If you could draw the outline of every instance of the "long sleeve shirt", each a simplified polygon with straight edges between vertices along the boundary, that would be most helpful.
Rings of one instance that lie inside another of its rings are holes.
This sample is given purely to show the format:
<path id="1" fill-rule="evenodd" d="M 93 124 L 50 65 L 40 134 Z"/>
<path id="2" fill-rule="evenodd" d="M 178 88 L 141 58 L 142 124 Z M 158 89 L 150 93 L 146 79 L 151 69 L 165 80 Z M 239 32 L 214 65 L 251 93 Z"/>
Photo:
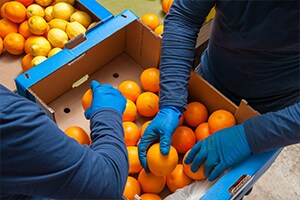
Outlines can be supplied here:
<path id="1" fill-rule="evenodd" d="M 91 137 L 92 143 L 90 147 L 86 145 L 81 145 L 76 141 L 65 134 L 45 113 L 37 104 L 26 99 L 12 92 L 0 85 L 0 155 L 1 160 L 0 173 L 0 198 L 11 199 L 40 199 L 44 198 L 57 199 L 121 199 L 127 178 L 128 170 L 127 150 L 123 138 L 122 115 L 113 109 L 102 109 L 94 113 L 90 120 Z"/>
<path id="2" fill-rule="evenodd" d="M 223 1 L 175 0 L 170 11 L 165 17 L 160 71 L 161 71 L 160 107 L 169 105 L 176 106 L 184 110 L 186 106 L 188 94 L 186 89 L 194 58 L 197 36 L 206 16 L 214 5 L 216 6 L 216 14 L 208 46 L 201 57 L 201 63 L 204 78 L 231 100 L 237 104 L 244 98 L 251 106 L 263 115 L 245 121 L 244 125 L 248 141 L 253 153 L 260 153 L 270 149 L 300 142 L 300 113 L 299 109 L 300 93 L 300 42 L 299 38 L 300 32 L 299 20 L 300 10 L 300 1 Z"/>

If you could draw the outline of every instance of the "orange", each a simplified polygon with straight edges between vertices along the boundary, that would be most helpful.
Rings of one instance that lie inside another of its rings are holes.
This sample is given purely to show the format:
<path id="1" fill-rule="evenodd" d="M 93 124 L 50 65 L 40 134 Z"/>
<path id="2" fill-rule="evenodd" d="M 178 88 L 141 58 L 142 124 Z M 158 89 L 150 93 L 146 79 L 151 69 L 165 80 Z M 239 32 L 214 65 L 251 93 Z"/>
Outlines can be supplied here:
<path id="1" fill-rule="evenodd" d="M 216 132 L 222 129 L 230 127 L 236 125 L 236 121 L 234 115 L 228 111 L 220 109 L 213 112 L 209 117 L 208 122 L 209 130 L 211 134 Z"/>
<path id="2" fill-rule="evenodd" d="M 149 148 L 147 153 L 146 156 L 148 167 L 152 173 L 156 176 L 164 176 L 170 174 L 175 168 L 178 161 L 178 154 L 176 150 L 172 145 L 170 148 L 170 150 L 168 154 L 167 155 L 163 155 L 160 151 L 160 145 L 159 143 L 155 143 Z"/>
<path id="3" fill-rule="evenodd" d="M 192 127 L 196 127 L 197 126 L 201 123 L 206 122 L 208 115 L 208 111 L 206 107 L 206 106 L 199 102 L 198 102 L 194 101 L 196 102 L 191 102 L 187 104 L 187 106 L 186 111 L 183 112 L 184 116 L 185 123 L 190 126 Z"/>
<path id="4" fill-rule="evenodd" d="M 1 55 L 4 49 L 3 42 L 2 38 L 0 36 L 0 55 Z"/>
<path id="5" fill-rule="evenodd" d="M 26 8 L 22 3 L 15 1 L 11 1 L 7 3 L 4 9 L 5 15 L 9 20 L 15 23 L 19 23 L 23 22 L 26 18 Z"/>
<path id="6" fill-rule="evenodd" d="M 134 177 L 130 176 L 128 176 L 125 186 L 123 194 L 128 200 L 134 200 L 134 197 L 136 194 L 139 195 L 141 194 L 141 188 L 138 181 Z"/>
<path id="7" fill-rule="evenodd" d="M 29 53 L 30 54 L 26 54 L 22 59 L 21 64 L 23 71 L 24 72 L 28 70 L 33 67 L 31 64 L 31 62 L 34 57 L 33 55 Z"/>
<path id="8" fill-rule="evenodd" d="M 184 161 L 186 157 L 190 151 L 190 150 L 186 152 L 182 161 L 183 167 L 183 169 L 184 173 L 192 179 L 195 180 L 202 180 L 206 178 L 204 175 L 204 165 L 203 163 L 200 167 L 195 173 L 191 171 L 190 166 L 191 168 L 191 164 L 188 164 L 188 165 L 184 163 Z"/>
<path id="9" fill-rule="evenodd" d="M 159 195 L 150 193 L 144 193 L 140 196 L 141 200 L 162 200 L 162 199 Z"/>
<path id="10" fill-rule="evenodd" d="M 90 106 L 92 102 L 92 89 L 88 89 L 84 94 L 82 98 L 82 106 L 84 110 L 87 110 Z"/>
<path id="11" fill-rule="evenodd" d="M 160 25 L 156 27 L 154 31 L 156 34 L 161 35 L 163 34 L 163 31 L 164 25 Z"/>
<path id="12" fill-rule="evenodd" d="M 28 6 L 34 3 L 36 1 L 34 0 L 15 0 L 21 3 L 25 6 L 27 7 Z"/>
<path id="13" fill-rule="evenodd" d="M 18 31 L 18 26 L 17 24 L 12 22 L 7 19 L 0 19 L 0 36 L 2 39 L 6 38 L 4 37 L 10 33 L 17 33 Z"/>
<path id="14" fill-rule="evenodd" d="M 4 19 L 6 19 L 7 18 L 5 12 L 5 8 L 8 3 L 9 2 L 5 2 L 2 6 L 0 12 L 1 17 Z M 0 32 L 1 32 L 1 31 L 0 30 Z"/>
<path id="15" fill-rule="evenodd" d="M 138 150 L 137 146 L 127 146 L 128 157 L 129 163 L 129 174 L 132 174 L 140 172 L 142 169 L 142 167 L 139 160 L 138 154 Z"/>
<path id="16" fill-rule="evenodd" d="M 179 119 L 179 125 L 177 126 L 181 126 L 183 124 L 184 120 L 184 116 L 183 113 Z"/>
<path id="17" fill-rule="evenodd" d="M 201 123 L 200 126 L 199 124 L 195 130 L 195 134 L 197 142 L 203 140 L 208 137 L 210 136 L 210 132 L 209 129 L 208 124 L 207 122 L 203 122 L 205 123 Z"/>
<path id="18" fill-rule="evenodd" d="M 29 30 L 28 24 L 28 20 L 26 20 L 20 24 L 19 27 L 19 33 L 26 39 L 33 35 Z"/>
<path id="19" fill-rule="evenodd" d="M 162 10 L 167 14 L 169 12 L 174 0 L 163 0 L 162 3 Z"/>
<path id="20" fill-rule="evenodd" d="M 160 22 L 158 16 L 154 14 L 150 13 L 143 15 L 141 19 L 143 23 L 153 30 L 155 30 L 156 27 L 159 26 Z"/>
<path id="21" fill-rule="evenodd" d="M 152 120 L 149 120 L 147 121 L 142 124 L 141 131 L 141 137 L 142 137 L 146 129 Z"/>
<path id="22" fill-rule="evenodd" d="M 23 53 L 24 51 L 24 46 L 25 40 L 23 36 L 21 34 L 17 33 L 9 33 L 4 39 L 3 43 L 6 50 L 8 52 L 11 54 L 15 55 L 19 55 Z"/>
<path id="23" fill-rule="evenodd" d="M 127 121 L 128 122 L 123 122 L 124 136 L 124 140 L 126 144 L 126 146 L 136 146 L 140 138 L 140 131 L 137 125 L 133 122 Z"/>
<path id="24" fill-rule="evenodd" d="M 64 131 L 65 133 L 65 134 L 74 139 L 80 144 L 83 145 L 83 144 L 90 145 L 91 141 L 89 137 L 85 131 L 81 127 L 77 126 L 72 126 L 68 128 Z"/>
<path id="25" fill-rule="evenodd" d="M 159 98 L 155 93 L 151 92 L 144 92 L 140 94 L 136 102 L 136 105 L 138 112 L 141 116 L 148 117 L 152 117 L 156 115 L 159 109 L 159 103 L 158 105 L 159 99 Z"/>
<path id="26" fill-rule="evenodd" d="M 145 173 L 147 172 L 143 169 L 142 169 L 139 174 L 138 177 L 138 181 L 140 184 L 142 191 L 144 192 L 157 194 L 161 192 L 164 188 L 166 183 L 166 176 L 155 176 L 151 173 Z"/>
<path id="27" fill-rule="evenodd" d="M 181 164 L 177 164 L 175 169 L 173 170 L 171 174 L 167 175 L 167 186 L 170 190 L 171 192 L 175 192 L 176 190 L 184 187 L 190 184 L 193 180 L 188 176 L 187 176 L 183 170 L 183 165 Z"/>
<path id="28" fill-rule="evenodd" d="M 125 121 L 134 121 L 137 117 L 137 108 L 134 102 L 128 99 L 125 100 L 127 100 L 126 105 L 124 112 L 122 116 L 122 120 Z"/>
<path id="29" fill-rule="evenodd" d="M 30 45 L 31 41 L 34 41 L 32 40 L 38 37 L 43 37 L 41 36 L 34 36 L 34 35 L 29 37 L 25 40 L 24 49 L 26 54 L 29 54 L 30 52 Z"/>
<path id="30" fill-rule="evenodd" d="M 196 142 L 196 138 L 194 133 L 192 129 L 186 126 L 178 126 L 176 130 L 174 132 L 172 136 L 171 141 L 172 146 L 174 146 L 178 153 L 184 153 L 186 152 L 194 146 Z"/>
<path id="31" fill-rule="evenodd" d="M 150 193 L 144 193 L 140 196 L 141 200 L 162 200 L 162 199 L 159 195 Z"/>
<path id="32" fill-rule="evenodd" d="M 121 82 L 118 87 L 118 88 L 123 95 L 124 96 L 128 99 L 129 99 L 134 102 L 136 102 L 136 100 L 141 93 L 141 90 L 139 85 L 134 81 L 130 80 L 126 80 L 126 81 Z"/>
<path id="33" fill-rule="evenodd" d="M 140 76 L 140 82 L 142 86 L 142 87 L 145 91 L 149 91 L 154 93 L 158 92 L 160 88 L 159 85 L 159 77 L 160 73 L 158 69 L 156 68 L 150 68 L 143 70 L 143 71 Z"/>

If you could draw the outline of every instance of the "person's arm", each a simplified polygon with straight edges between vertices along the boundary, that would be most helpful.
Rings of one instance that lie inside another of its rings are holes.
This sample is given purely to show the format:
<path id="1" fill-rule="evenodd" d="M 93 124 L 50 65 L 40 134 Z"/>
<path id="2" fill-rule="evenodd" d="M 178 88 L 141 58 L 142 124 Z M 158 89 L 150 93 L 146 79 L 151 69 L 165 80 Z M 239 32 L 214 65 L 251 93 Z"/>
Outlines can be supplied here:
<path id="1" fill-rule="evenodd" d="M 36 104 L 5 89 L 1 86 L 0 91 L 1 101 L 0 105 L 1 121 L 0 127 L 1 141 L 1 181 L 0 179 L 2 193 L 54 198 L 81 199 L 114 199 L 121 198 L 128 174 L 128 164 L 126 147 L 123 140 L 122 114 L 114 108 L 105 108 L 99 109 L 91 115 L 91 137 L 93 141 L 91 147 L 84 145 L 79 145 L 76 141 L 69 137 L 62 131 L 58 127 Z M 119 104 L 125 106 L 125 97 Z"/>
<path id="2" fill-rule="evenodd" d="M 255 154 L 261 153 L 267 151 L 271 149 L 282 147 L 300 142 L 300 102 L 275 112 L 270 112 L 259 116 L 254 118 L 249 119 L 244 122 L 244 126 L 247 139 L 252 152 Z"/>
<path id="3" fill-rule="evenodd" d="M 162 42 L 162 49 L 160 69 L 160 106 L 175 106 L 179 108 L 181 112 L 185 109 L 187 100 L 187 92 L 186 88 L 188 84 L 193 62 L 194 60 L 196 43 L 199 31 L 207 15 L 216 2 L 213 0 L 209 1 L 189 0 L 175 0 L 170 11 L 166 16 L 164 20 L 164 30 Z"/>

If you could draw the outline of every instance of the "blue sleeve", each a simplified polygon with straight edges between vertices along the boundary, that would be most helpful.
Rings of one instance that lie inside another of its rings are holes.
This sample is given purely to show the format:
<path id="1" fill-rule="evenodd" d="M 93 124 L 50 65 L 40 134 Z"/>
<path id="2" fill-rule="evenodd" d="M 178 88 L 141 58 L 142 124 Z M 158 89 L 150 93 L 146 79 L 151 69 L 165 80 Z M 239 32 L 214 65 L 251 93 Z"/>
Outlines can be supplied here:
<path id="1" fill-rule="evenodd" d="M 45 112 L 34 103 L 18 95 L 11 92 L 0 85 L 0 116 L 1 122 L 0 126 L 1 142 L 1 179 L 0 184 L 1 192 L 8 194 L 19 194 L 38 197 L 54 198 L 81 199 L 116 199 L 121 198 L 128 174 L 128 170 L 127 151 L 123 139 L 122 117 L 118 112 L 108 109 L 104 109 L 97 112 L 91 117 L 91 137 L 93 141 L 91 147 L 84 145 L 80 145 L 74 140 L 65 135 L 50 118 L 46 116 Z"/>
<path id="2" fill-rule="evenodd" d="M 282 147 L 300 142 L 300 102 L 285 108 L 276 112 L 270 112 L 247 120 L 243 123 L 245 130 L 247 139 L 250 147 L 253 153 L 256 154 L 260 153 L 276 148 Z"/>
<path id="3" fill-rule="evenodd" d="M 196 42 L 199 31 L 207 15 L 215 3 L 215 1 L 183 0 L 175 0 L 170 11 L 166 16 L 164 22 L 164 30 L 162 44 L 162 49 L 160 71 L 160 107 L 170 105 L 179 107 L 183 109 L 185 108 L 187 99 L 187 92 L 186 88 L 188 84 L 190 74 L 194 58 Z"/>

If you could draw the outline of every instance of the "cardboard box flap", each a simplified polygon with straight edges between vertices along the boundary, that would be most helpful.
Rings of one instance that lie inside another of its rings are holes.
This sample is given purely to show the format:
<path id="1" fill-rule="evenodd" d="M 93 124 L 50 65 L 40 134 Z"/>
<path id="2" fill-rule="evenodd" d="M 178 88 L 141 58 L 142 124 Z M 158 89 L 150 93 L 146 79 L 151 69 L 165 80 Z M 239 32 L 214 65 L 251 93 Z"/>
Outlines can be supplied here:
<path id="1" fill-rule="evenodd" d="M 189 96 L 188 98 L 191 103 L 191 101 L 200 100 L 208 109 L 209 113 L 211 113 L 216 110 L 221 109 L 225 109 L 234 114 L 238 108 L 237 106 L 222 94 L 218 91 L 211 85 L 199 75 L 194 72 L 192 72 L 190 78 L 190 80 L 188 88 Z"/>
<path id="2" fill-rule="evenodd" d="M 252 107 L 249 106 L 246 100 L 242 100 L 239 106 L 237 111 L 234 113 L 236 114 L 234 114 L 238 124 L 242 123 L 245 120 L 259 115 L 259 112 L 255 111 Z"/>

